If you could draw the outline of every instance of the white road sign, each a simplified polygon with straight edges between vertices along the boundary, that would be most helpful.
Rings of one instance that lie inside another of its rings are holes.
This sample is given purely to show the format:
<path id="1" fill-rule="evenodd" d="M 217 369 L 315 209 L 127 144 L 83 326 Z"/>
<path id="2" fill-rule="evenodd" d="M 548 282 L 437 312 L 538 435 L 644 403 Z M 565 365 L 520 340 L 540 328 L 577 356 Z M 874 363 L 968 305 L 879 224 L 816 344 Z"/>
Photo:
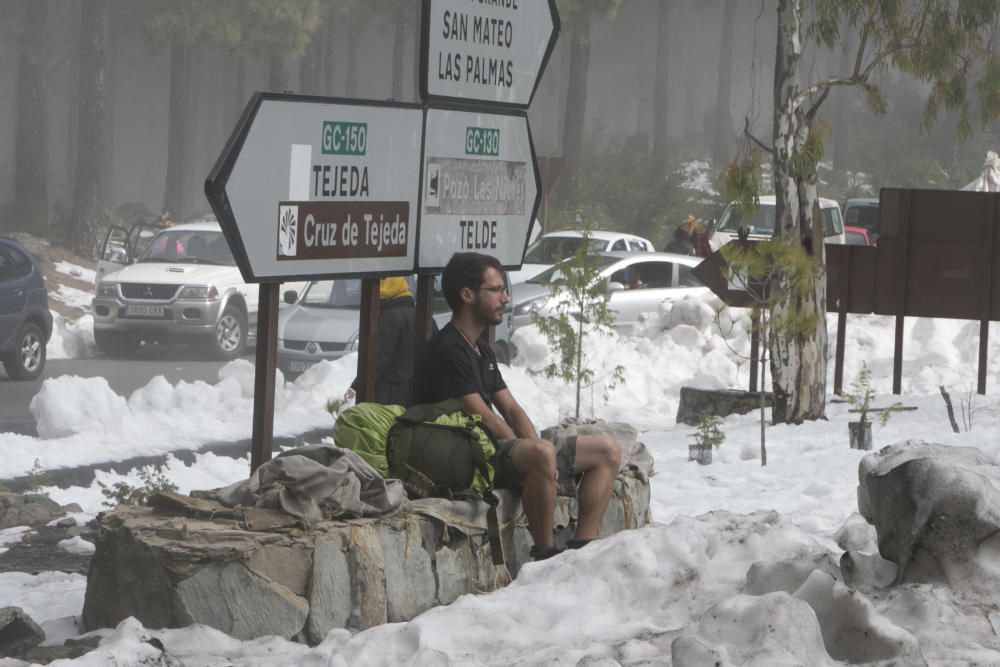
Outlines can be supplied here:
<path id="1" fill-rule="evenodd" d="M 521 265 L 530 224 L 536 213 L 540 197 L 540 185 L 527 118 L 524 112 L 494 114 L 429 108 L 426 113 L 420 234 L 417 264 L 421 271 L 443 268 L 454 252 L 477 251 L 497 257 L 505 267 L 516 267 Z"/>
<path id="2" fill-rule="evenodd" d="M 424 0 L 422 88 L 424 99 L 446 99 L 494 103 L 528 107 L 560 29 L 554 0 Z"/>
<path id="3" fill-rule="evenodd" d="M 411 273 L 414 266 L 418 206 L 423 114 L 419 106 L 398 104 L 364 104 L 342 100 L 321 101 L 290 95 L 256 93 L 206 182 L 205 191 L 222 226 L 245 279 L 249 282 L 274 282 L 292 279 L 332 277 L 343 275 Z"/>

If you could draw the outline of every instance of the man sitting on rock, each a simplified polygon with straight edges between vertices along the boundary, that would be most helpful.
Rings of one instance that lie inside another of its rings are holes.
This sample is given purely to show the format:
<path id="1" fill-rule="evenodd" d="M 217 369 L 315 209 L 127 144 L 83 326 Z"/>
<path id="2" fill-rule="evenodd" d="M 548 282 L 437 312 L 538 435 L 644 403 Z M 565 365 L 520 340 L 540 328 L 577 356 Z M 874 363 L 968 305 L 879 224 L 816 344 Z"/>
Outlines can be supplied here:
<path id="1" fill-rule="evenodd" d="M 452 311 L 452 319 L 428 341 L 417 378 L 416 398 L 418 403 L 433 403 L 452 398 L 457 399 L 467 413 L 481 415 L 483 427 L 496 445 L 497 452 L 493 461 L 495 486 L 520 494 L 534 544 L 530 555 L 536 560 L 546 559 L 560 552 L 553 544 L 553 519 L 557 493 L 578 497 L 579 514 L 575 536 L 566 545 L 576 549 L 596 538 L 620 465 L 620 445 L 607 435 L 559 436 L 552 442 L 540 439 L 534 425 L 505 384 L 494 354 L 489 345 L 480 338 L 488 326 L 501 323 L 509 297 L 503 279 L 501 263 L 492 256 L 469 252 L 453 254 L 442 275 L 442 291 Z M 578 491 L 574 482 L 580 478 Z"/>

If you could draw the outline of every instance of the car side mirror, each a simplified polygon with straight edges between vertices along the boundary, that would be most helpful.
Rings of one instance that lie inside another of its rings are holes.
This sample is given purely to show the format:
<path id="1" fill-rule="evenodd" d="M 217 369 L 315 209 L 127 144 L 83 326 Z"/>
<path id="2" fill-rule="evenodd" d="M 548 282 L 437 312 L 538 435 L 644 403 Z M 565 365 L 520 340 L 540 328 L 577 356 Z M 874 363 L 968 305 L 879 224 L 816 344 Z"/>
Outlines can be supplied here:
<path id="1" fill-rule="evenodd" d="M 613 292 L 624 291 L 625 287 L 623 283 L 616 281 L 612 281 L 608 283 L 608 292 Z"/>
<path id="2" fill-rule="evenodd" d="M 284 292 L 283 297 L 284 302 L 288 304 L 295 304 L 297 300 L 298 295 L 296 290 L 288 290 Z"/>

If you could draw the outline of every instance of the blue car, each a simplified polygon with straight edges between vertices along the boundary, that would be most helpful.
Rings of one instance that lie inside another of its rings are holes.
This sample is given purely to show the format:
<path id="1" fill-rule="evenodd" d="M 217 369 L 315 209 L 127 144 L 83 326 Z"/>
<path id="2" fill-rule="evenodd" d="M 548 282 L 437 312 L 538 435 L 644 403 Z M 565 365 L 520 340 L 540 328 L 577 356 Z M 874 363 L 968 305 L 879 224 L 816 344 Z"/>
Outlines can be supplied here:
<path id="1" fill-rule="evenodd" d="M 36 259 L 22 244 L 12 238 L 0 237 L 0 358 L 9 377 L 15 380 L 33 380 L 41 374 L 46 360 L 46 345 L 52 333 L 52 317 L 48 307 L 48 297 L 41 269 Z"/>

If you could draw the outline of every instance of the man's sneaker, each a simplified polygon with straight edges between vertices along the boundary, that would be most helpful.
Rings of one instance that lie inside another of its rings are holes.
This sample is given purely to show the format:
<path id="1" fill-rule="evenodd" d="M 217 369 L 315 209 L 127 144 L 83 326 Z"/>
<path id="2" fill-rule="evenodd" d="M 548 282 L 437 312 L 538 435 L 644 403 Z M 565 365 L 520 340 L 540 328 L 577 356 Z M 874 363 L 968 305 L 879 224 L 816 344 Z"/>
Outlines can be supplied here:
<path id="1" fill-rule="evenodd" d="M 556 546 L 552 546 L 544 549 L 540 549 L 536 546 L 532 546 L 529 553 L 534 561 L 539 561 L 548 559 L 564 551 Z"/>
<path id="2" fill-rule="evenodd" d="M 577 549 L 581 548 L 585 546 L 595 540 L 591 539 L 572 538 L 567 541 L 566 545 L 567 549 Z"/>

